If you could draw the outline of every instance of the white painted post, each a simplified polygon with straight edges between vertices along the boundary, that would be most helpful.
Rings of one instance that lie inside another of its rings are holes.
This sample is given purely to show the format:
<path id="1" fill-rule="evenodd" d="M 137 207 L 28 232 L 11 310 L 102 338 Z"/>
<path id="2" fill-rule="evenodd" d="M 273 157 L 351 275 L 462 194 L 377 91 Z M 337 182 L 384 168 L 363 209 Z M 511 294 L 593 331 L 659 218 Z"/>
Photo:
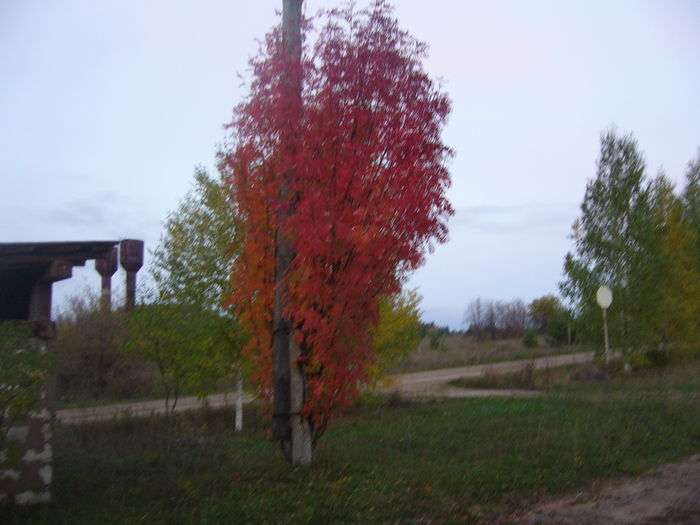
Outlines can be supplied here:
<path id="1" fill-rule="evenodd" d="M 612 358 L 610 351 L 609 344 L 608 327 L 607 322 L 607 317 L 606 313 L 608 308 L 603 308 L 604 333 L 605 349 L 605 353 L 606 365 L 609 366 Z"/>
<path id="2" fill-rule="evenodd" d="M 235 432 L 241 432 L 243 427 L 243 398 L 244 394 L 243 387 L 243 381 L 240 374 L 237 383 L 236 397 L 235 404 Z"/>

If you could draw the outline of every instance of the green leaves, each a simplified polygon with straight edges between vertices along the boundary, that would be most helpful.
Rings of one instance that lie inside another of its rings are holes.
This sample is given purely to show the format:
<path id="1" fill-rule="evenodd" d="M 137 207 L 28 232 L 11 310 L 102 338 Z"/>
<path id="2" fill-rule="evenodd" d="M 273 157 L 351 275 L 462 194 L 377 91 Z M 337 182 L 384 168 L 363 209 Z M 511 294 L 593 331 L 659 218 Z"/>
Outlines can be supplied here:
<path id="1" fill-rule="evenodd" d="M 235 220 L 230 189 L 223 179 L 216 180 L 210 177 L 203 168 L 196 168 L 193 187 L 181 202 L 177 210 L 169 215 L 165 223 L 165 231 L 158 246 L 153 252 L 151 272 L 160 300 L 170 303 L 195 304 L 207 309 L 225 311 L 224 303 L 230 295 L 230 270 L 239 248 L 238 229 Z"/>
<path id="2" fill-rule="evenodd" d="M 239 250 L 238 229 L 233 212 L 234 203 L 230 189 L 222 177 L 218 180 L 211 178 L 203 168 L 196 168 L 193 187 L 165 222 L 165 231 L 158 246 L 152 253 L 153 261 L 150 270 L 156 289 L 148 301 L 133 312 L 128 321 L 130 338 L 126 349 L 152 362 L 157 366 L 161 383 L 167 398 L 178 396 L 184 390 L 204 395 L 209 392 L 224 378 L 240 371 L 240 353 L 245 341 L 245 336 L 228 303 L 231 293 L 230 271 Z"/>
<path id="3" fill-rule="evenodd" d="M 700 148 L 696 158 L 690 162 L 686 174 L 686 186 L 682 195 L 686 218 L 695 238 L 695 253 L 698 264 L 700 267 Z"/>
<path id="4" fill-rule="evenodd" d="M 601 313 L 594 300 L 597 287 L 605 283 L 613 289 L 614 299 L 608 315 L 612 344 L 627 354 L 641 355 L 660 348 L 667 352 L 670 345 L 678 349 L 696 340 L 697 317 L 700 313 L 700 298 L 698 270 L 699 257 L 694 257 L 696 245 L 693 204 L 697 196 L 697 167 L 691 163 L 683 199 L 677 196 L 670 181 L 662 174 L 651 180 L 646 176 L 644 160 L 632 135 L 621 137 L 609 130 L 601 138 L 601 150 L 596 177 L 588 183 L 579 219 L 575 222 L 572 236 L 575 243 L 575 253 L 567 254 L 564 265 L 565 279 L 560 285 L 562 294 L 575 308 L 579 339 L 597 343 L 601 341 Z"/>
<path id="5" fill-rule="evenodd" d="M 205 395 L 211 392 L 219 380 L 235 371 L 236 359 L 232 358 L 230 349 L 240 347 L 240 342 L 236 340 L 231 321 L 218 313 L 202 309 L 195 305 L 156 302 L 140 305 L 130 313 L 127 321 L 129 336 L 125 351 L 139 356 L 155 364 L 158 369 L 161 386 L 168 398 L 175 398 L 184 391 Z"/>
<path id="6" fill-rule="evenodd" d="M 31 331 L 28 326 L 20 323 L 5 322 L 0 324 L 0 430 L 5 415 L 12 419 L 25 417 L 30 410 L 35 409 L 39 400 L 51 367 L 51 356 L 40 348 L 41 343 L 31 337 Z"/>

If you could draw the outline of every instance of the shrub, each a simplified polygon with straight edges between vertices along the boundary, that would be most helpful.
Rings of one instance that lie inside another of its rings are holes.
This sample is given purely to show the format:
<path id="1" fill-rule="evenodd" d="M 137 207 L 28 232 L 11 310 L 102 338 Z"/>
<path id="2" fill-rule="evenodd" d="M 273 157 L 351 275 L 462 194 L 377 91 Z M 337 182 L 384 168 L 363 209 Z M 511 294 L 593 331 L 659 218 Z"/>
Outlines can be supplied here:
<path id="1" fill-rule="evenodd" d="M 523 345 L 527 348 L 534 348 L 538 346 L 538 340 L 537 333 L 533 330 L 527 330 L 522 340 Z"/>
<path id="2" fill-rule="evenodd" d="M 667 366 L 671 360 L 668 347 L 661 345 L 655 348 L 648 348 L 638 351 L 629 352 L 626 356 L 626 362 L 634 369 L 639 369 L 663 367 Z"/>
<path id="3" fill-rule="evenodd" d="M 127 330 L 124 310 L 101 311 L 98 297 L 90 290 L 69 299 L 67 309 L 57 317 L 57 338 L 55 342 L 55 353 L 57 357 L 57 386 L 59 398 L 63 400 L 128 399 L 147 397 L 152 394 L 154 387 L 154 368 L 143 360 L 125 354 L 121 351 L 127 340 Z"/>
<path id="4" fill-rule="evenodd" d="M 231 384 L 236 362 L 235 354 L 240 346 L 233 340 L 239 333 L 232 329 L 233 324 L 228 318 L 195 305 L 175 304 L 155 301 L 149 304 L 140 305 L 127 315 L 128 336 L 124 349 L 128 355 L 136 356 L 152 364 L 157 371 L 157 382 L 160 392 L 165 395 L 165 410 L 172 413 L 181 394 L 187 392 L 196 394 L 202 397 L 215 389 L 221 380 L 227 379 Z"/>
<path id="5" fill-rule="evenodd" d="M 372 329 L 373 345 L 376 361 L 369 369 L 371 383 L 377 383 L 386 378 L 388 370 L 403 360 L 418 347 L 421 340 L 421 326 L 419 305 L 421 299 L 417 292 L 409 289 L 401 293 L 382 298 L 379 305 L 379 323 Z"/>
<path id="6" fill-rule="evenodd" d="M 661 367 L 665 366 L 669 364 L 669 355 L 668 351 L 664 348 L 656 348 L 658 349 L 649 350 L 644 353 L 645 360 L 648 365 L 654 367 Z"/>

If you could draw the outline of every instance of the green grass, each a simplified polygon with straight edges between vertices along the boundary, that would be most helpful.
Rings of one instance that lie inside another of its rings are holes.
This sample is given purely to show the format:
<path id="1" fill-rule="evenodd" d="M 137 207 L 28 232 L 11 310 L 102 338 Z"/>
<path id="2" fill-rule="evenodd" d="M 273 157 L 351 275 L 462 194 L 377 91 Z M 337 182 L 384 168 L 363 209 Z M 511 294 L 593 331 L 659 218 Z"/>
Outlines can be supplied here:
<path id="1" fill-rule="evenodd" d="M 700 359 L 696 359 L 669 366 L 636 370 L 631 374 L 627 375 L 618 369 L 611 376 L 610 381 L 598 382 L 571 382 L 568 388 L 572 393 L 623 394 L 627 396 L 684 398 L 697 399 L 700 394 Z"/>
<path id="2" fill-rule="evenodd" d="M 0 509 L 0 522 L 63 523 L 205 523 L 452 522 L 488 521 L 519 508 L 544 495 L 556 495 L 584 486 L 595 479 L 640 473 L 658 464 L 700 452 L 700 408 L 698 404 L 638 399 L 602 401 L 549 397 L 538 399 L 457 400 L 399 406 L 368 404 L 333 424 L 318 446 L 313 467 L 309 471 L 287 467 L 276 447 L 265 438 L 265 422 L 254 413 L 247 414 L 247 431 L 239 437 L 230 432 L 231 412 L 204 412 L 181 415 L 171 421 L 156 418 L 58 428 L 55 435 L 54 503 L 14 515 Z"/>

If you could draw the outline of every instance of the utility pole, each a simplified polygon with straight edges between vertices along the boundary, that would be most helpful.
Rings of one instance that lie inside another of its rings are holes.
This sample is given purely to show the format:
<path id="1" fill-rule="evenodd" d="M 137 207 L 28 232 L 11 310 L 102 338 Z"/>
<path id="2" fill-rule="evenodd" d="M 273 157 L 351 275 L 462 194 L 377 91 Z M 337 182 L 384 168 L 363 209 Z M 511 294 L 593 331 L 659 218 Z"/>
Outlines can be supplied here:
<path id="1" fill-rule="evenodd" d="M 305 374 L 299 366 L 301 351 L 293 336 L 293 328 L 284 311 L 288 303 L 288 292 L 287 274 L 295 255 L 284 220 L 293 213 L 293 184 L 296 166 L 282 174 L 279 197 L 284 204 L 276 232 L 275 290 L 273 320 L 273 439 L 280 441 L 283 450 L 293 465 L 309 465 L 312 458 L 311 433 L 309 422 L 302 414 L 305 399 L 306 383 Z M 301 14 L 302 0 L 283 0 L 282 28 L 286 67 L 283 89 L 282 114 L 285 119 L 281 147 L 291 159 L 295 154 L 297 139 L 294 129 L 301 116 Z"/>

